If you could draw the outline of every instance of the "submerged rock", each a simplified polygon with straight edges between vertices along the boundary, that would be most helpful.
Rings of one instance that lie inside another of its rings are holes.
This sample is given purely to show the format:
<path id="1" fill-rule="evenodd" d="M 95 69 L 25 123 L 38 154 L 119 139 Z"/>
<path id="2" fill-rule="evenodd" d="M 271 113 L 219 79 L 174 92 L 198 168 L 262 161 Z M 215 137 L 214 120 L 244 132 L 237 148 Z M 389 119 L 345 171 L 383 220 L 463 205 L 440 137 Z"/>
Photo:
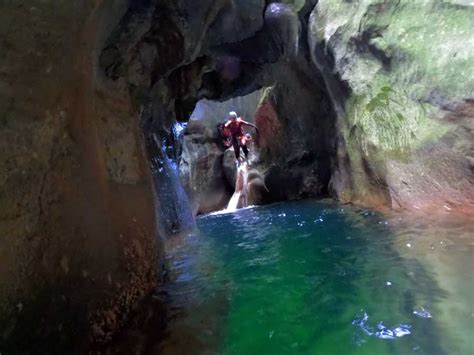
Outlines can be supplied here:
<path id="1" fill-rule="evenodd" d="M 228 185 L 222 168 L 223 154 L 222 148 L 218 146 L 217 140 L 211 136 L 211 130 L 207 129 L 200 125 L 200 121 L 191 121 L 183 141 L 183 150 L 179 165 L 180 178 L 191 201 L 192 208 L 195 214 L 207 213 L 221 209 L 226 205 L 231 193 L 231 189 Z M 196 129 L 197 125 L 201 129 Z"/>

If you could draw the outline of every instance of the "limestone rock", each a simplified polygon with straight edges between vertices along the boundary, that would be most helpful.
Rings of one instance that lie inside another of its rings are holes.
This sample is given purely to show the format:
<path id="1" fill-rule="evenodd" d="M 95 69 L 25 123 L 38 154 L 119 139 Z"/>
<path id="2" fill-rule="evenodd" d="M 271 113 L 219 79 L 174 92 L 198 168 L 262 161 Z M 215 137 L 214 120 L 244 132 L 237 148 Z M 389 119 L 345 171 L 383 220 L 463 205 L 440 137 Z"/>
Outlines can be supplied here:
<path id="1" fill-rule="evenodd" d="M 236 183 L 236 179 L 237 167 L 235 155 L 233 148 L 232 146 L 231 148 L 227 149 L 224 154 L 223 165 L 222 165 L 225 176 L 230 186 L 235 187 Z"/>
<path id="2" fill-rule="evenodd" d="M 70 2 L 35 2 L 9 1 L 0 5 L 0 30 L 2 41 L 0 100 L 0 235 L 0 255 L 2 263 L 0 270 L 0 341 L 4 353 L 50 353 L 87 352 L 85 347 L 93 341 L 106 341 L 118 330 L 140 298 L 154 288 L 162 254 L 156 233 L 152 182 L 140 136 L 138 116 L 131 106 L 128 94 L 120 81 L 107 86 L 97 74 L 97 48 L 125 12 L 123 2 L 118 1 L 103 7 L 94 1 Z M 17 306 L 19 302 L 23 305 L 20 313 Z"/>
<path id="3" fill-rule="evenodd" d="M 474 206 L 474 178 L 472 173 L 474 144 L 472 133 L 474 84 L 474 53 L 472 30 L 474 26 L 474 8 L 450 2 L 424 2 L 404 1 L 394 2 L 364 1 L 341 2 L 330 0 L 320 0 L 311 15 L 309 37 L 312 58 L 323 74 L 338 116 L 338 157 L 331 182 L 334 193 L 341 199 L 395 207 L 443 210 L 444 206 Z"/>
<path id="4" fill-rule="evenodd" d="M 255 201 L 324 196 L 331 192 L 337 199 L 390 207 L 473 211 L 474 194 L 473 157 L 474 78 L 473 8 L 460 1 L 431 1 L 319 0 L 308 22 L 309 10 L 315 0 L 274 2 L 234 0 L 68 1 L 9 1 L 1 3 L 0 24 L 2 51 L 0 58 L 0 254 L 0 340 L 4 353 L 87 353 L 93 343 L 105 343 L 119 330 L 136 304 L 156 286 L 163 257 L 163 240 L 171 232 L 180 233 L 191 208 L 178 202 L 183 188 L 170 172 L 178 151 L 172 128 L 176 120 L 187 120 L 199 99 L 207 98 L 221 101 L 271 86 L 256 118 L 262 128 L 260 157 L 250 173 Z M 205 193 L 192 198 L 195 211 L 218 208 L 224 201 L 223 151 L 217 145 L 214 128 L 190 124 L 183 151 L 183 177 Z"/>
<path id="5" fill-rule="evenodd" d="M 194 214 L 207 213 L 213 211 L 219 210 L 225 207 L 231 195 L 231 189 L 226 180 L 222 169 L 223 151 L 214 140 L 206 140 L 203 135 L 194 133 L 185 135 L 183 143 L 183 151 L 180 163 L 180 178 L 190 199 Z"/>
<path id="6" fill-rule="evenodd" d="M 53 353 L 88 352 L 90 344 L 107 342 L 118 331 L 141 298 L 156 287 L 162 261 L 162 232 L 179 231 L 181 221 L 173 214 L 166 213 L 169 205 L 158 199 L 163 188 L 173 189 L 173 196 L 179 196 L 177 185 L 155 173 L 163 162 L 150 151 L 152 137 L 167 138 L 175 119 L 187 118 L 196 101 L 202 77 L 214 60 L 200 52 L 208 43 L 237 41 L 259 31 L 263 22 L 263 1 L 235 1 L 230 9 L 227 1 L 175 1 L 167 0 L 135 1 L 28 2 L 13 0 L 0 5 L 0 31 L 2 44 L 0 98 L 0 223 L 2 267 L 0 271 L 0 328 L 2 353 Z M 227 11 L 246 15 L 240 19 L 241 34 L 232 33 L 217 24 L 219 16 L 233 18 Z"/>

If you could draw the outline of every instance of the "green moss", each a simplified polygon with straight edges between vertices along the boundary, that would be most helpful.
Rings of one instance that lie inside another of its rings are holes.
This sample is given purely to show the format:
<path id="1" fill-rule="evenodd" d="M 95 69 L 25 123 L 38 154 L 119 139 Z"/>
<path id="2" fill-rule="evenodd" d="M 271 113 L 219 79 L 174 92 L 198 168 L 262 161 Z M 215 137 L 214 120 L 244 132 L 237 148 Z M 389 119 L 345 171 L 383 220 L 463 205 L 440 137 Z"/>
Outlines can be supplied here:
<path id="1" fill-rule="evenodd" d="M 365 154 L 369 154 L 371 150 L 387 153 L 393 157 L 401 159 L 408 155 L 412 149 L 416 148 L 430 140 L 436 140 L 446 132 L 446 128 L 428 119 L 431 110 L 428 105 L 414 102 L 408 97 L 406 92 L 400 89 L 395 89 L 389 86 L 381 86 L 374 96 L 365 95 L 352 97 L 347 106 L 346 129 L 346 140 L 357 144 Z"/>
<path id="2" fill-rule="evenodd" d="M 374 180 L 383 175 L 387 159 L 411 160 L 412 152 L 432 142 L 437 142 L 454 127 L 436 118 L 442 116 L 441 105 L 462 103 L 465 99 L 474 95 L 474 7 L 458 6 L 442 1 L 406 0 L 393 1 L 369 0 L 342 1 L 338 0 L 319 0 L 310 18 L 311 44 L 323 43 L 334 58 L 334 73 L 349 86 L 351 94 L 345 105 L 345 114 L 339 118 L 343 124 L 341 128 L 347 152 L 341 151 L 350 161 L 351 183 L 341 194 L 351 195 L 346 199 L 371 199 L 371 194 L 380 192 L 383 198 L 383 191 L 374 186 Z"/>
<path id="3" fill-rule="evenodd" d="M 343 2 L 336 0 L 320 0 L 312 16 L 311 31 L 317 41 L 324 41 L 330 46 L 336 62 L 336 68 L 342 79 L 348 83 L 353 94 L 346 106 L 347 141 L 355 140 L 366 154 L 373 147 L 401 158 L 411 150 L 427 142 L 437 140 L 448 131 L 446 127 L 431 118 L 437 109 L 434 105 L 439 98 L 445 102 L 458 102 L 474 94 L 474 17 L 474 9 L 440 2 L 404 0 L 397 2 L 370 0 Z M 379 56 L 356 46 L 361 41 L 379 50 Z M 383 64 L 381 54 L 385 56 L 387 63 Z M 363 39 L 363 32 L 371 37 Z"/>
<path id="4" fill-rule="evenodd" d="M 411 98 L 420 99 L 428 97 L 433 91 L 448 99 L 470 96 L 474 91 L 474 38 L 473 34 L 474 22 L 474 8 L 457 6 L 443 2 L 403 0 L 399 2 L 383 2 L 376 0 L 362 0 L 351 2 L 342 2 L 334 0 L 320 0 L 317 6 L 317 19 L 313 21 L 312 32 L 319 40 L 338 42 L 332 45 L 337 59 L 348 59 L 344 72 L 344 79 L 348 81 L 357 94 L 371 94 L 370 85 L 374 77 L 385 77 L 393 85 L 404 86 Z M 370 31 L 372 36 L 370 43 L 385 53 L 390 59 L 390 70 L 382 70 L 379 61 L 368 53 L 361 52 L 352 47 L 351 40 L 360 39 L 362 34 L 366 30 Z"/>
<path id="5" fill-rule="evenodd" d="M 270 86 L 264 88 L 260 99 L 258 104 L 257 107 L 260 107 L 266 100 L 271 98 L 273 94 L 273 92 L 274 86 Z"/>

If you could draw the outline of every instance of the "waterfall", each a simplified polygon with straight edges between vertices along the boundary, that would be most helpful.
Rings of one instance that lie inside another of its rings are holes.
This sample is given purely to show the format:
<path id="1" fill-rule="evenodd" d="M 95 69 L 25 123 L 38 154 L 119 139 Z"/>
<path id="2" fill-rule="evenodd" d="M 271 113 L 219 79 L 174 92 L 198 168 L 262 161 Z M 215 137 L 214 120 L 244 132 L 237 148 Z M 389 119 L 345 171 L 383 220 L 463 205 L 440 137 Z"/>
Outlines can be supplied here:
<path id="1" fill-rule="evenodd" d="M 235 191 L 227 206 L 226 211 L 231 212 L 236 210 L 242 193 Z"/>
<path id="2" fill-rule="evenodd" d="M 169 237 L 176 235 L 188 233 L 194 229 L 194 219 L 188 198 L 182 186 L 178 175 L 176 163 L 165 153 L 166 147 L 157 135 L 152 133 L 145 134 L 147 148 L 149 156 L 152 174 L 154 182 L 156 198 L 155 199 L 159 234 Z"/>
<path id="3" fill-rule="evenodd" d="M 237 168 L 235 190 L 233 195 L 231 198 L 225 211 L 227 212 L 231 212 L 243 207 L 247 207 L 248 203 L 248 180 L 247 182 L 248 174 L 248 167 L 246 162 L 244 162 Z"/>

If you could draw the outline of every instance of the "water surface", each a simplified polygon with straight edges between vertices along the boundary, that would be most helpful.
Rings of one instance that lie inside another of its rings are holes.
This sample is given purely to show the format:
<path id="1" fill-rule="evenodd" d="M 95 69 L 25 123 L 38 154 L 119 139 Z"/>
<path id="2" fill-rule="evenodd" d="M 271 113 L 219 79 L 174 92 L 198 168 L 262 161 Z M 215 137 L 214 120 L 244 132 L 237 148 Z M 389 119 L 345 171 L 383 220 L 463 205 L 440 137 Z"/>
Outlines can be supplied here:
<path id="1" fill-rule="evenodd" d="M 245 209 L 229 214 L 216 214 L 197 218 L 198 234 L 189 237 L 169 258 L 169 281 L 164 285 L 160 295 L 167 303 L 167 326 L 161 335 L 149 343 L 144 352 L 171 354 L 459 354 L 473 354 L 474 315 L 473 236 L 472 224 L 452 220 L 435 225 L 422 219 L 398 215 L 388 218 L 371 211 L 327 202 L 305 201 Z"/>

